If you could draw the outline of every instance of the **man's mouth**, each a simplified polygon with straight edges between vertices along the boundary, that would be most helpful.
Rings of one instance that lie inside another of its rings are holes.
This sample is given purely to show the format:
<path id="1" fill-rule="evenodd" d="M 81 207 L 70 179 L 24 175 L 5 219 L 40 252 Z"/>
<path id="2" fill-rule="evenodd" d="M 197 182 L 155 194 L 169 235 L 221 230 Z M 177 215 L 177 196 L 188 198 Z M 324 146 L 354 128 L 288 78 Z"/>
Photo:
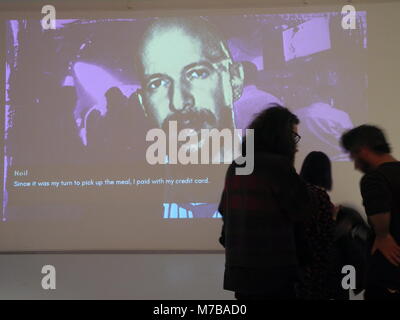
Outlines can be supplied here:
<path id="1" fill-rule="evenodd" d="M 210 129 L 215 127 L 217 122 L 214 114 L 206 109 L 201 109 L 192 111 L 175 113 L 167 118 L 164 122 L 162 126 L 164 130 L 168 128 L 170 121 L 176 121 L 177 125 L 178 133 L 183 129 L 193 129 L 199 133 L 201 129 Z"/>
<path id="2" fill-rule="evenodd" d="M 187 128 L 186 135 L 188 137 L 193 137 L 191 136 L 199 135 L 200 131 L 201 130 L 197 130 L 192 128 Z"/>
<path id="3" fill-rule="evenodd" d="M 196 119 L 195 120 L 189 119 L 184 119 L 186 120 L 178 121 L 177 126 L 179 131 L 183 129 L 192 129 L 198 132 L 200 132 L 201 129 L 207 129 L 211 128 L 211 126 L 208 122 L 204 120 L 200 120 L 200 121 Z"/>

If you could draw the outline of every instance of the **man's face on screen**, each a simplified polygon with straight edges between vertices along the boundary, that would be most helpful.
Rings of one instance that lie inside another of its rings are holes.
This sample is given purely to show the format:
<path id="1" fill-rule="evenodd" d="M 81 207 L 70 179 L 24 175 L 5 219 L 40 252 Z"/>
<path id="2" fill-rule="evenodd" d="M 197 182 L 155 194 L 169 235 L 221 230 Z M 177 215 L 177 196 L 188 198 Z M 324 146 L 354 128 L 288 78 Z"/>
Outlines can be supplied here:
<path id="1" fill-rule="evenodd" d="M 145 41 L 141 55 L 141 59 L 143 71 L 142 92 L 143 105 L 147 114 L 154 124 L 168 132 L 169 121 L 177 121 L 178 132 L 186 127 L 199 133 L 201 129 L 221 128 L 233 128 L 232 108 L 234 99 L 233 94 L 231 67 L 232 62 L 229 56 L 222 49 L 216 49 L 215 40 L 207 41 L 200 36 L 195 35 L 180 26 L 171 26 L 166 28 L 155 29 Z M 213 47 L 209 47 L 213 41 Z"/>

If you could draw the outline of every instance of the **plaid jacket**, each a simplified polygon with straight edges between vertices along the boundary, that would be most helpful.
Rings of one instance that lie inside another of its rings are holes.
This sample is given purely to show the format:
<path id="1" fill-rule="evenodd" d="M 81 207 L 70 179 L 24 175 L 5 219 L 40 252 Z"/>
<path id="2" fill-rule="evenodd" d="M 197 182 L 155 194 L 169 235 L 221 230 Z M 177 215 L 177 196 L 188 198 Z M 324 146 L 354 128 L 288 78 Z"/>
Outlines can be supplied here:
<path id="1" fill-rule="evenodd" d="M 225 247 L 226 262 L 224 288 L 228 290 L 239 291 L 256 291 L 256 288 L 285 284 L 295 281 L 299 264 L 303 264 L 309 255 L 303 225 L 310 214 L 311 208 L 306 186 L 298 175 L 288 159 L 277 155 L 262 153 L 256 153 L 253 173 L 249 175 L 236 175 L 234 170 L 237 166 L 234 162 L 228 169 L 225 180 L 225 185 L 219 207 L 219 211 L 223 218 L 223 225 L 220 239 L 220 243 Z"/>

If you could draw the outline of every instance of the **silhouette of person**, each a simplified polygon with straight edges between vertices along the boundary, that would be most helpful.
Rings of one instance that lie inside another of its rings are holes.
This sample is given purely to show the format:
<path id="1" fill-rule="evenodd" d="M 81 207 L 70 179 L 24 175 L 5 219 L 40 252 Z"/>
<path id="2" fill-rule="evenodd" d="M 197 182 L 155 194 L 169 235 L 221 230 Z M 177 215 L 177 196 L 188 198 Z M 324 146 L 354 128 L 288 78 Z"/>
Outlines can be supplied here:
<path id="1" fill-rule="evenodd" d="M 248 61 L 243 61 L 242 64 L 244 71 L 244 86 L 242 98 L 235 103 L 235 120 L 236 128 L 242 129 L 246 129 L 256 114 L 257 114 L 269 106 L 268 105 L 273 103 L 282 104 L 280 100 L 271 94 L 259 89 L 257 86 L 258 74 L 257 66 L 253 63 Z"/>

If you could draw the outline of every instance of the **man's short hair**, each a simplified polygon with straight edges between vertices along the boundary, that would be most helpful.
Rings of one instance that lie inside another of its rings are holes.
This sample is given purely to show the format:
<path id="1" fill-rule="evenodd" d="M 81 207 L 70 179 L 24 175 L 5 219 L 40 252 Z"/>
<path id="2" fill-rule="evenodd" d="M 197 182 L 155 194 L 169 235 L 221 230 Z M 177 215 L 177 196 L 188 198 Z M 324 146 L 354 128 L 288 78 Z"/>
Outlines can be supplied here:
<path id="1" fill-rule="evenodd" d="M 361 125 L 346 132 L 342 135 L 341 140 L 341 144 L 344 149 L 348 152 L 357 152 L 360 148 L 365 147 L 378 154 L 383 154 L 391 152 L 391 148 L 385 137 L 383 130 L 375 126 L 371 125 Z"/>
<path id="2" fill-rule="evenodd" d="M 141 57 L 143 48 L 148 38 L 152 36 L 155 31 L 164 31 L 174 27 L 179 27 L 204 41 L 212 56 L 221 56 L 221 58 L 232 58 L 226 39 L 220 31 L 211 23 L 203 17 L 166 17 L 164 18 L 159 18 L 149 24 L 146 28 L 138 44 L 134 60 L 135 68 L 137 72 L 142 73 L 142 64 Z"/>

